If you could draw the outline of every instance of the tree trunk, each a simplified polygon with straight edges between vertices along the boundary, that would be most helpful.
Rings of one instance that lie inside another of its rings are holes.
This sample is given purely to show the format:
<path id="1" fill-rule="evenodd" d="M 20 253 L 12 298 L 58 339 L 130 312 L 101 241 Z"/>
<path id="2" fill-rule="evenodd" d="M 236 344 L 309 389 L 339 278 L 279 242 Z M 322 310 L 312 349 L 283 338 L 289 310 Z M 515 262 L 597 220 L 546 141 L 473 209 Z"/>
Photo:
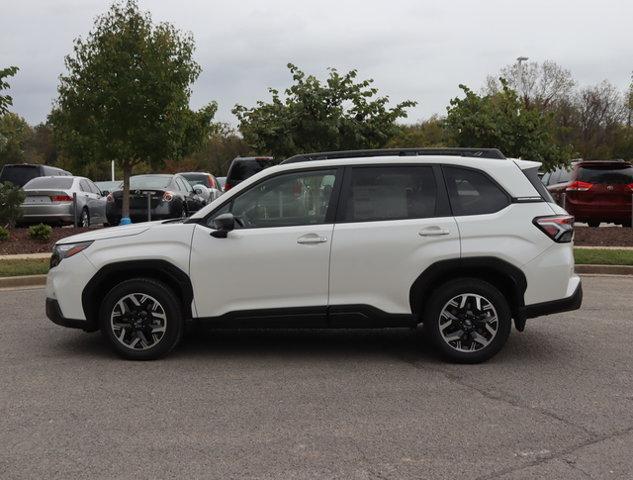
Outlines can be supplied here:
<path id="1" fill-rule="evenodd" d="M 130 197 L 130 182 L 131 170 L 132 170 L 130 162 L 127 160 L 123 162 L 123 187 L 122 210 L 122 218 L 129 217 Z"/>

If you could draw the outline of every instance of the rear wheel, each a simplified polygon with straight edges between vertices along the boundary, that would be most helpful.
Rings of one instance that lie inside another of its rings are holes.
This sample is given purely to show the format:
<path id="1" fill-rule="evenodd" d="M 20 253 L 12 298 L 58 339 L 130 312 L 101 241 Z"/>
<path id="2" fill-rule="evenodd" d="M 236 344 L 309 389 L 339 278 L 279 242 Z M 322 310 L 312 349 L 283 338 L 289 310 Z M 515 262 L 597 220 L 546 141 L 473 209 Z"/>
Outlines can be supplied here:
<path id="1" fill-rule="evenodd" d="M 464 278 L 445 283 L 434 292 L 427 303 L 424 314 L 424 328 L 434 345 L 447 360 L 462 363 L 478 363 L 487 360 L 496 354 L 506 342 L 511 329 L 511 315 L 507 300 L 497 288 L 482 280 L 471 278 Z"/>
<path id="2" fill-rule="evenodd" d="M 589 227 L 593 228 L 597 228 L 599 227 L 601 222 L 597 221 L 589 221 L 588 223 Z"/>
<path id="3" fill-rule="evenodd" d="M 90 223 L 90 218 L 88 209 L 85 206 L 82 210 L 78 223 L 79 228 L 80 227 L 85 228 L 89 227 Z"/>
<path id="4" fill-rule="evenodd" d="M 123 358 L 134 360 L 153 360 L 168 354 L 179 342 L 182 337 L 184 325 L 179 301 L 170 288 L 161 282 L 147 278 L 138 278 L 121 282 L 108 293 L 101 304 L 99 317 L 101 330 L 115 351 Z"/>

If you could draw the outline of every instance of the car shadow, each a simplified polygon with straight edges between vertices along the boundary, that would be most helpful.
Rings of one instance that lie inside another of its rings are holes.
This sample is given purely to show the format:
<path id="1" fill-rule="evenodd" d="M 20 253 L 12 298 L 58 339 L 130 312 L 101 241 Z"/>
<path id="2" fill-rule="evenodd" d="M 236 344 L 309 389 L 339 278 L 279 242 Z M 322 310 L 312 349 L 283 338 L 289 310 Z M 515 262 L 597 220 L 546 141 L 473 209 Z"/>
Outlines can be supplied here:
<path id="1" fill-rule="evenodd" d="M 364 329 L 216 329 L 205 327 L 193 327 L 186 332 L 181 344 L 166 358 L 171 359 L 261 359 L 265 357 L 272 357 L 293 360 L 309 359 L 313 360 L 358 359 L 395 359 L 410 363 L 427 363 L 431 365 L 445 364 L 430 343 L 421 328 L 415 329 L 402 328 L 365 330 Z M 554 361 L 563 353 L 546 333 L 535 330 L 520 334 L 513 332 L 506 346 L 489 362 L 529 362 L 537 358 L 541 361 Z M 117 358 L 102 335 L 78 333 L 62 339 L 55 345 L 58 355 L 62 349 L 79 356 Z"/>

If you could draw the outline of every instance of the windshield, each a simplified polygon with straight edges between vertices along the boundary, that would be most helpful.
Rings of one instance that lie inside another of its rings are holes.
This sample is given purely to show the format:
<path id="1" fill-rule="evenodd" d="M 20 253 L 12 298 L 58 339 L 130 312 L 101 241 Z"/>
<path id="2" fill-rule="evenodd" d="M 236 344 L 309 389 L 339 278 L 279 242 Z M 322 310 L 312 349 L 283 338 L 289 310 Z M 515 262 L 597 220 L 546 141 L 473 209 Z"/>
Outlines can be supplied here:
<path id="1" fill-rule="evenodd" d="M 101 190 L 106 190 L 111 191 L 116 190 L 122 188 L 122 182 L 118 181 L 102 181 L 100 182 L 95 182 L 95 183 L 99 188 Z"/>
<path id="2" fill-rule="evenodd" d="M 618 168 L 611 164 L 612 165 L 598 166 L 580 166 L 578 169 L 578 180 L 590 183 L 603 184 L 626 184 L 633 183 L 633 167 L 625 164 Z"/>
<path id="3" fill-rule="evenodd" d="M 171 183 L 172 177 L 163 175 L 142 175 L 136 176 L 130 178 L 130 190 L 145 189 L 163 189 L 168 187 Z"/>
<path id="4" fill-rule="evenodd" d="M 25 185 L 28 181 L 40 175 L 40 170 L 39 166 L 31 165 L 5 165 L 0 176 L 0 181 L 3 182 L 7 181 L 21 187 Z"/>
<path id="5" fill-rule="evenodd" d="M 192 187 L 193 186 L 200 184 L 206 187 L 210 187 L 209 180 L 209 175 L 198 173 L 189 173 L 187 174 L 181 174 L 189 183 Z"/>
<path id="6" fill-rule="evenodd" d="M 24 185 L 23 189 L 69 189 L 72 187 L 74 179 L 71 177 L 38 177 L 31 180 Z"/>

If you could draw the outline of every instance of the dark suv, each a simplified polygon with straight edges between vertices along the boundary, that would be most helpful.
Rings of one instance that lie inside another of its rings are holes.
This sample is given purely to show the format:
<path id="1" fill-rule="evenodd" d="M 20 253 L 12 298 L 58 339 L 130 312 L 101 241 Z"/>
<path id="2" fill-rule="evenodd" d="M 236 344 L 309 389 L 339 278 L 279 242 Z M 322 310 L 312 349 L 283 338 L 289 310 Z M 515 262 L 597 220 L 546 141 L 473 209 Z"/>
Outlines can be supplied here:
<path id="1" fill-rule="evenodd" d="M 33 178 L 47 176 L 69 176 L 73 175 L 69 172 L 56 167 L 38 164 L 30 164 L 25 163 L 21 164 L 5 164 L 0 174 L 0 183 L 6 182 L 10 182 L 20 187 L 22 187 Z"/>
<path id="2" fill-rule="evenodd" d="M 633 196 L 633 164 L 621 160 L 594 160 L 573 162 L 569 168 L 560 168 L 544 175 L 541 179 L 557 203 L 562 206 L 580 222 L 586 222 L 591 227 L 598 227 L 601 222 L 610 222 L 630 227 L 633 214 L 631 201 Z"/>
<path id="3" fill-rule="evenodd" d="M 227 191 L 234 187 L 246 179 L 275 164 L 273 157 L 260 157 L 238 157 L 233 160 L 229 168 L 226 180 L 224 187 L 224 191 Z"/>

